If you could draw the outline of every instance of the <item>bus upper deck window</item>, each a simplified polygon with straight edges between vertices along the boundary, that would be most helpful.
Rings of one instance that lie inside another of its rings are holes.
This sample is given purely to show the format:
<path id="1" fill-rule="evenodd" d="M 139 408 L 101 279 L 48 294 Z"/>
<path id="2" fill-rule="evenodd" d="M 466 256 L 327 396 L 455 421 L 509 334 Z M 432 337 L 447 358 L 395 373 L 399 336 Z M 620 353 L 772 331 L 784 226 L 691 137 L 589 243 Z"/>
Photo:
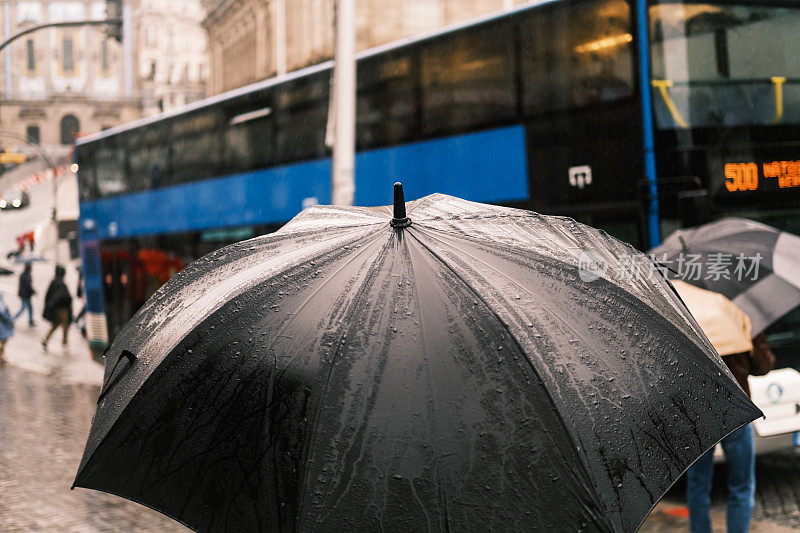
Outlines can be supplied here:
<path id="1" fill-rule="evenodd" d="M 667 3 L 651 7 L 649 12 L 653 99 L 657 126 L 662 129 L 674 129 L 798 123 L 800 119 L 800 84 L 797 79 L 800 72 L 800 46 L 794 36 L 800 21 L 800 7 L 786 7 L 786 3 L 771 6 L 765 1 L 757 6 L 703 2 Z"/>
<path id="2" fill-rule="evenodd" d="M 523 80 L 524 108 L 530 114 L 581 107 L 620 100 L 633 96 L 634 86 L 631 16 L 629 3 L 624 0 L 589 0 L 575 3 L 562 3 L 532 11 L 522 24 L 522 56 L 521 60 Z M 540 83 L 541 79 L 548 79 L 549 83 Z"/>

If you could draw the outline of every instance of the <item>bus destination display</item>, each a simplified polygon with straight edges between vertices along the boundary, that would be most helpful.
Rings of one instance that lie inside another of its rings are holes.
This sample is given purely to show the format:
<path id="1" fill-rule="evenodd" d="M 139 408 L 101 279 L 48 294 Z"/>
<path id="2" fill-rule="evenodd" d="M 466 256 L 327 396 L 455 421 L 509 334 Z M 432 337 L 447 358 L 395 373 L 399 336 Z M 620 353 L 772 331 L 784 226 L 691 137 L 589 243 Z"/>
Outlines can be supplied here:
<path id="1" fill-rule="evenodd" d="M 730 192 L 800 188 L 800 160 L 792 161 L 774 161 L 757 163 L 753 162 L 728 163 L 724 165 L 725 189 Z"/>

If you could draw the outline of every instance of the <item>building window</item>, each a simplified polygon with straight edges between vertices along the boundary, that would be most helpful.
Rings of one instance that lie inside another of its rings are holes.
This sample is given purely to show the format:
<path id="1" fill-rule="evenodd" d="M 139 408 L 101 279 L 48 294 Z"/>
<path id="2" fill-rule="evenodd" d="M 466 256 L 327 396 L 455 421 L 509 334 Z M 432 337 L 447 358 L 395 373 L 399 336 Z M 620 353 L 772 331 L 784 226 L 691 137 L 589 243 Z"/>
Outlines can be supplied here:
<path id="1" fill-rule="evenodd" d="M 108 74 L 110 70 L 109 50 L 108 43 L 106 39 L 102 39 L 101 44 L 101 67 L 103 74 Z"/>
<path id="2" fill-rule="evenodd" d="M 63 42 L 63 57 L 62 59 L 63 69 L 66 74 L 70 74 L 73 73 L 74 69 L 73 42 L 71 37 L 64 37 Z"/>
<path id="3" fill-rule="evenodd" d="M 36 69 L 35 50 L 33 38 L 26 41 L 26 47 L 27 69 L 30 72 L 34 72 Z"/>
<path id="4" fill-rule="evenodd" d="M 35 125 L 29 125 L 26 129 L 26 134 L 29 140 L 38 144 L 40 143 L 40 131 L 39 126 Z"/>
<path id="5" fill-rule="evenodd" d="M 79 131 L 79 120 L 73 115 L 65 115 L 61 120 L 60 128 L 61 130 L 61 144 L 65 145 L 69 145 L 74 143 Z"/>

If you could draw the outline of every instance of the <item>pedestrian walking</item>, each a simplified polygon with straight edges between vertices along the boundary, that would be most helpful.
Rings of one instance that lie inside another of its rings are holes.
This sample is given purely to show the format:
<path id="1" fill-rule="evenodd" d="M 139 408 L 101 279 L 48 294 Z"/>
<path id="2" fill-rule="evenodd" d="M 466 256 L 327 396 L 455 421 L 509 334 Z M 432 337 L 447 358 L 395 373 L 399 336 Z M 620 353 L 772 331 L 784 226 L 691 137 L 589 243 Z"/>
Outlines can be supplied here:
<path id="1" fill-rule="evenodd" d="M 18 295 L 21 301 L 21 309 L 14 315 L 13 319 L 15 320 L 22 315 L 27 308 L 29 320 L 29 326 L 34 326 L 33 311 L 31 299 L 35 292 L 32 285 L 32 268 L 30 263 L 27 263 L 19 278 Z"/>
<path id="2" fill-rule="evenodd" d="M 55 271 L 55 276 L 48 287 L 45 299 L 43 317 L 51 323 L 51 328 L 45 337 L 42 341 L 43 348 L 47 351 L 47 344 L 51 336 L 60 325 L 63 329 L 63 337 L 62 344 L 66 345 L 68 337 L 68 329 L 72 319 L 72 298 L 64 281 L 65 270 L 63 266 L 57 265 Z"/>
<path id="3" fill-rule="evenodd" d="M 748 423 L 724 438 L 721 442 L 726 461 L 728 476 L 728 496 L 726 518 L 728 533 L 748 533 L 754 503 L 755 485 L 755 460 L 753 427 Z M 713 447 L 687 470 L 687 495 L 691 533 L 711 533 L 710 505 L 713 471 Z M 748 375 L 764 375 L 774 367 L 775 360 L 765 336 L 762 332 L 753 339 L 753 351 L 729 355 L 721 357 L 743 390 L 749 395 Z"/>
<path id="4" fill-rule="evenodd" d="M 2 293 L 0 293 L 0 362 L 3 361 L 4 355 L 4 349 L 6 342 L 14 333 L 13 320 L 7 307 L 3 299 Z"/>

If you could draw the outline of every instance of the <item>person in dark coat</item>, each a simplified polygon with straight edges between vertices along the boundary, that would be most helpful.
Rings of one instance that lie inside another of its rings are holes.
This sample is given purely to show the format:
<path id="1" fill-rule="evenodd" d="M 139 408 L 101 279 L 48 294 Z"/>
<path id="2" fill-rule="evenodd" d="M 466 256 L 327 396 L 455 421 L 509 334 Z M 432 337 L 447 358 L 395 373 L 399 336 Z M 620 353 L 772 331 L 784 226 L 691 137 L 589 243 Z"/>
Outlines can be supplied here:
<path id="1" fill-rule="evenodd" d="M 30 327 L 35 325 L 33 318 L 33 312 L 31 299 L 35 292 L 32 286 L 31 265 L 29 262 L 25 267 L 19 278 L 18 295 L 21 300 L 21 309 L 14 315 L 13 320 L 15 320 L 22 315 L 25 310 L 28 309 L 29 323 Z"/>
<path id="2" fill-rule="evenodd" d="M 43 317 L 51 323 L 51 328 L 43 340 L 42 345 L 45 350 L 47 350 L 47 344 L 51 336 L 60 325 L 63 329 L 63 337 L 62 344 L 66 345 L 68 337 L 68 329 L 72 319 L 72 298 L 64 281 L 65 269 L 61 265 L 56 266 L 55 275 L 48 288 L 45 297 Z"/>

